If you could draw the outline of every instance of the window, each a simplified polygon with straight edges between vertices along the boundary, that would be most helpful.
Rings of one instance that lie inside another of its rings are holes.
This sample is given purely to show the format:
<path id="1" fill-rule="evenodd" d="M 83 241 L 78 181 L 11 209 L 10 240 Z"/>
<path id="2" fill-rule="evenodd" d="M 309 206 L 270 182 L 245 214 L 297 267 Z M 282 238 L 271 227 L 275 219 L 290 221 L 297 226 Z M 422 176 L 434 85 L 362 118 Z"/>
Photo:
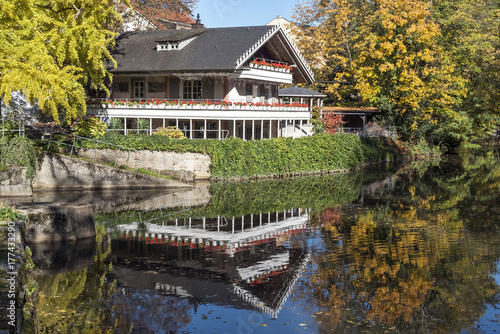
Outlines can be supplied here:
<path id="1" fill-rule="evenodd" d="M 185 80 L 183 84 L 183 98 L 186 99 L 194 100 L 198 99 L 202 99 L 202 85 L 201 80 Z"/>
<path id="2" fill-rule="evenodd" d="M 117 91 L 120 92 L 128 92 L 129 90 L 129 83 L 127 82 L 120 82 L 119 84 L 118 82 L 118 87 Z"/>
<path id="3" fill-rule="evenodd" d="M 143 98 L 144 96 L 144 81 L 134 81 L 134 98 Z"/>
<path id="4" fill-rule="evenodd" d="M 156 82 L 149 82 L 148 85 L 148 92 L 152 93 L 163 92 L 165 91 L 165 85 L 164 83 Z"/>
<path id="5" fill-rule="evenodd" d="M 161 42 L 157 44 L 157 51 L 162 51 L 175 50 L 179 50 L 180 48 L 180 42 L 176 41 L 177 42 Z"/>

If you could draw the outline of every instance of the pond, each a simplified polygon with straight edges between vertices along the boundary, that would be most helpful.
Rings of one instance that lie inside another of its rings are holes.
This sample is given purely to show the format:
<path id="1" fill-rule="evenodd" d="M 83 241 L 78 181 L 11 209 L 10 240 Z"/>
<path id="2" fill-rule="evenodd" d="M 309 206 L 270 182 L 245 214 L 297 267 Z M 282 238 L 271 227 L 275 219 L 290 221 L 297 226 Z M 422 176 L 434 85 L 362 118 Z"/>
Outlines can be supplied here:
<path id="1" fill-rule="evenodd" d="M 202 184 L 191 191 L 159 193 L 155 191 L 79 194 L 45 194 L 45 201 L 90 201 L 94 204 L 97 238 L 68 244 L 32 245 L 34 260 L 38 267 L 36 278 L 39 288 L 36 306 L 39 331 L 43 333 L 357 333 L 500 333 L 500 149 L 492 148 L 479 152 L 370 168 L 355 172 L 293 179 Z"/>

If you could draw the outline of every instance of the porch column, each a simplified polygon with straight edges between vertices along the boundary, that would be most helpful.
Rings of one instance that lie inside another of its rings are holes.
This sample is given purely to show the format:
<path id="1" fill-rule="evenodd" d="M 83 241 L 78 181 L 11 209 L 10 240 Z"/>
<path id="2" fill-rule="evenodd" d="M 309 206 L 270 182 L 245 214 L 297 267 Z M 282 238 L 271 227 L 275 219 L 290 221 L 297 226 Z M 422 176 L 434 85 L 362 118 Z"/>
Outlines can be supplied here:
<path id="1" fill-rule="evenodd" d="M 288 120 L 285 120 L 285 136 L 287 139 L 288 135 Z"/>
<path id="2" fill-rule="evenodd" d="M 128 119 L 124 118 L 124 134 L 127 135 L 127 120 Z"/>
<path id="3" fill-rule="evenodd" d="M 250 139 L 254 140 L 255 138 L 255 120 L 252 120 L 252 135 L 251 137 L 253 137 Z"/>
<path id="4" fill-rule="evenodd" d="M 221 140 L 222 131 L 221 126 L 221 121 L 219 118 L 218 123 L 218 139 Z"/>
<path id="5" fill-rule="evenodd" d="M 281 120 L 278 120 L 277 125 L 277 138 L 280 137 L 280 132 Z"/>
<path id="6" fill-rule="evenodd" d="M 179 120 L 180 119 L 176 118 L 176 129 L 179 129 Z"/>
<path id="7" fill-rule="evenodd" d="M 150 130 L 149 128 L 150 132 L 149 130 L 149 135 L 152 135 L 152 118 L 148 119 L 150 120 L 150 125 L 149 123 L 150 126 Z"/>
<path id="8" fill-rule="evenodd" d="M 233 137 L 236 138 L 236 121 L 237 120 L 233 119 Z"/>
<path id="9" fill-rule="evenodd" d="M 163 121 L 162 120 L 163 128 L 165 128 L 165 123 L 166 125 L 165 121 L 165 118 L 162 119 Z"/>
<path id="10" fill-rule="evenodd" d="M 246 131 L 245 124 L 245 120 L 243 120 L 242 127 L 242 133 L 243 131 L 242 138 L 244 140 L 246 140 Z"/>
<path id="11" fill-rule="evenodd" d="M 295 139 L 295 130 L 296 120 L 292 120 L 292 138 Z"/>
<path id="12" fill-rule="evenodd" d="M 260 139 L 264 139 L 263 135 L 264 133 L 264 120 L 261 120 L 261 135 Z"/>
<path id="13" fill-rule="evenodd" d="M 205 118 L 204 122 L 204 126 L 203 139 L 207 139 L 207 121 Z"/>
<path id="14" fill-rule="evenodd" d="M 273 138 L 272 137 L 272 122 L 274 121 L 270 120 L 269 121 L 269 139 Z"/>
<path id="15" fill-rule="evenodd" d="M 193 122 L 191 118 L 190 121 L 190 139 L 193 139 Z"/>

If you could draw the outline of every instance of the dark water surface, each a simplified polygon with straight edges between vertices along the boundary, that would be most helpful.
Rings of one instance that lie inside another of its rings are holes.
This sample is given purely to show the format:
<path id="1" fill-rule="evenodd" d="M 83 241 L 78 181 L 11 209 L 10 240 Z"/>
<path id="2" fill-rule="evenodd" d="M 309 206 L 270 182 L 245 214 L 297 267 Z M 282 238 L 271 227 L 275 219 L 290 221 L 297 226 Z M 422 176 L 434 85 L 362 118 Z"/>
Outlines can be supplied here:
<path id="1" fill-rule="evenodd" d="M 35 261 L 40 269 L 36 278 L 39 285 L 37 304 L 39 331 L 46 333 L 388 333 L 500 333 L 500 150 L 490 149 L 481 152 L 369 169 L 351 173 L 308 178 L 202 185 L 192 191 L 174 193 L 140 192 L 53 196 L 54 200 L 91 201 L 96 209 L 97 238 L 64 245 L 32 246 Z"/>

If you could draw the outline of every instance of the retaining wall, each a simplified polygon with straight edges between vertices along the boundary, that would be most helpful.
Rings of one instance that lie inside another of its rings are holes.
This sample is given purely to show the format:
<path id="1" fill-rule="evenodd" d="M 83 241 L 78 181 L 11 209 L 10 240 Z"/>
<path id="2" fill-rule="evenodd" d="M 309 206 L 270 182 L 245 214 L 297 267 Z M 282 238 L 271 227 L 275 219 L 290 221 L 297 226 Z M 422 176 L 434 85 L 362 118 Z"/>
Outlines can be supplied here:
<path id="1" fill-rule="evenodd" d="M 198 153 L 186 153 L 146 151 L 131 151 L 133 152 L 105 149 L 101 150 L 83 149 L 79 149 L 76 153 L 77 156 L 99 162 L 116 164 L 116 166 L 124 165 L 130 168 L 144 167 L 143 168 L 157 171 L 161 165 L 161 173 L 178 177 L 178 171 L 184 169 L 188 171 L 190 178 L 201 180 L 206 180 L 210 178 L 210 169 L 211 159 L 209 155 Z"/>
<path id="2" fill-rule="evenodd" d="M 79 159 L 61 155 L 57 155 L 46 153 L 40 158 L 33 184 L 33 190 L 60 190 L 103 189 L 137 189 L 160 188 L 181 188 L 190 187 L 190 185 L 179 182 L 136 173 L 120 169 L 85 161 Z"/>
<path id="3" fill-rule="evenodd" d="M 24 167 L 9 167 L 7 171 L 0 173 L 0 196 L 32 196 L 32 189 L 30 180 L 25 176 L 26 168 Z"/>

